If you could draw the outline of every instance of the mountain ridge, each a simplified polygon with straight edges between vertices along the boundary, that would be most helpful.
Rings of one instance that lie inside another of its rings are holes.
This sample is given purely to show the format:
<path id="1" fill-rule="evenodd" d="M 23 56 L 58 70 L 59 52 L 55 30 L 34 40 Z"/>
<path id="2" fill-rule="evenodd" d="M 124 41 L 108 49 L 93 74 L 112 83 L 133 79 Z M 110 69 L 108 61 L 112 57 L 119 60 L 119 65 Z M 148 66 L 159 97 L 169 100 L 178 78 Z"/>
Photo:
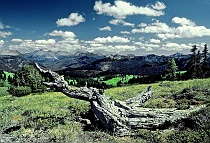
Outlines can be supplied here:
<path id="1" fill-rule="evenodd" d="M 82 52 L 70 53 L 63 51 L 56 51 L 58 52 L 51 51 L 39 50 L 28 53 L 22 54 L 19 52 L 11 49 L 11 53 L 8 51 L 0 52 L 3 55 L 0 54 L 1 61 L 5 61 L 0 63 L 0 68 L 7 71 L 12 71 L 14 72 L 20 70 L 22 65 L 35 62 L 45 67 L 54 71 L 60 71 L 64 73 L 64 74 L 68 74 L 69 72 L 74 71 L 78 73 L 91 74 L 99 73 L 103 72 L 112 73 L 133 74 L 146 75 L 159 74 L 164 72 L 167 67 L 167 61 L 172 58 L 174 58 L 180 70 L 186 70 L 189 65 L 189 60 L 191 56 L 190 54 L 186 55 L 179 53 L 175 53 L 168 56 L 164 55 L 160 55 L 150 54 L 145 56 L 125 55 L 121 55 L 117 54 L 113 55 L 112 54 L 108 55 L 103 55 L 99 53 Z M 93 73 L 88 73 L 89 70 Z"/>

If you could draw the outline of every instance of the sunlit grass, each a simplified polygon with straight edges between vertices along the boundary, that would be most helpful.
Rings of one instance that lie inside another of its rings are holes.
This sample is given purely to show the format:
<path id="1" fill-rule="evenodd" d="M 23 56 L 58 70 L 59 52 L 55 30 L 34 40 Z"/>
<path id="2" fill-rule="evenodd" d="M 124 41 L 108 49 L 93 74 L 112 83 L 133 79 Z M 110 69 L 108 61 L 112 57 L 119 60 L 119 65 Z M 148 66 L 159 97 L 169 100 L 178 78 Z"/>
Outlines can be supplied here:
<path id="1" fill-rule="evenodd" d="M 90 106 L 89 102 L 79 100 L 67 97 L 67 96 L 59 92 L 49 92 L 36 94 L 32 94 L 27 96 L 17 97 L 10 95 L 7 91 L 7 87 L 0 88 L 0 128 L 3 132 L 4 129 L 14 125 L 19 125 L 22 127 L 18 130 L 10 133 L 17 137 L 21 137 L 29 138 L 35 135 L 39 137 L 44 136 L 54 139 L 57 141 L 73 142 L 77 141 L 94 142 L 94 139 L 97 131 L 92 133 L 90 132 L 85 133 L 82 128 L 82 125 L 76 121 L 76 117 L 80 114 L 85 112 L 89 110 Z M 154 90 L 154 93 L 150 100 L 145 103 L 143 107 L 156 108 L 172 108 L 177 107 L 177 102 L 173 99 L 173 95 L 181 92 L 185 89 L 191 89 L 192 93 L 196 93 L 195 100 L 202 104 L 210 102 L 210 95 L 204 95 L 200 90 L 209 90 L 210 84 L 210 79 L 194 79 L 196 80 L 180 81 L 167 81 L 151 84 L 138 84 L 121 87 L 117 87 L 105 90 L 105 95 L 109 97 L 114 100 L 115 99 L 121 100 L 123 101 L 129 98 L 136 96 L 147 89 L 148 86 L 152 86 L 152 90 Z M 110 142 L 121 142 L 125 138 L 110 137 Z M 136 139 L 130 138 L 125 139 L 129 142 L 137 141 Z M 103 140 L 107 141 L 103 137 L 99 135 L 99 141 Z M 85 140 L 79 138 L 82 136 L 87 137 Z M 185 102 L 184 102 L 179 106 L 184 106 Z M 145 140 L 139 139 L 143 142 Z M 196 91 L 197 88 L 199 91 Z"/>
<path id="2" fill-rule="evenodd" d="M 201 104 L 205 102 L 205 103 L 209 103 L 210 101 L 210 96 L 206 95 L 203 95 L 203 93 L 199 91 L 193 91 L 197 89 L 200 90 L 204 90 L 209 89 L 210 85 L 210 79 L 193 79 L 195 80 L 179 81 L 165 81 L 157 83 L 151 84 L 139 84 L 121 87 L 114 88 L 108 89 L 105 92 L 106 95 L 112 99 L 117 99 L 123 101 L 132 97 L 136 96 L 147 89 L 148 86 L 152 86 L 152 89 L 154 92 L 150 100 L 147 101 L 144 105 L 144 107 L 157 108 L 172 108 L 176 107 L 181 103 L 177 103 L 173 98 L 173 94 L 181 93 L 184 89 L 192 89 L 192 94 L 196 94 L 195 99 L 196 102 Z M 183 105 L 184 103 L 184 99 L 183 101 Z"/>
<path id="3" fill-rule="evenodd" d="M 111 79 L 104 81 L 102 82 L 104 82 L 108 85 L 113 85 L 111 86 L 116 87 L 118 82 L 121 81 L 122 83 L 126 83 L 127 82 L 132 78 L 135 76 L 133 75 L 126 75 L 125 79 L 124 77 L 123 79 L 120 75 L 117 77 L 115 77 Z"/>

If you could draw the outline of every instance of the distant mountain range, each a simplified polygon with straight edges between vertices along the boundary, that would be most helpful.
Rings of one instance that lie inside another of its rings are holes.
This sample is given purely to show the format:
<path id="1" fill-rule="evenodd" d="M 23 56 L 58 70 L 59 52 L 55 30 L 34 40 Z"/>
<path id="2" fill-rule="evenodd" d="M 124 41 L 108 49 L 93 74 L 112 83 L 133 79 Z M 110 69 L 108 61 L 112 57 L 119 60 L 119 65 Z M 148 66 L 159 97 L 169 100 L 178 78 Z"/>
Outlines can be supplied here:
<path id="1" fill-rule="evenodd" d="M 55 71 L 59 71 L 64 74 L 68 74 L 73 72 L 79 74 L 86 74 L 88 75 L 102 73 L 104 72 L 109 73 L 135 74 L 146 75 L 150 75 L 154 74 L 163 73 L 167 67 L 167 61 L 172 58 L 174 58 L 180 70 L 186 70 L 189 64 L 190 55 L 185 55 L 178 53 L 168 56 L 163 56 L 165 55 L 160 56 L 152 54 L 144 56 L 126 55 L 106 55 L 91 53 L 87 52 L 87 53 L 78 52 L 74 54 L 62 51 L 55 52 L 51 51 L 38 50 L 30 53 L 22 54 L 15 50 L 4 50 L 0 52 L 0 69 L 7 71 L 14 72 L 20 70 L 23 65 L 35 62 L 39 64 L 48 69 Z"/>
<path id="2" fill-rule="evenodd" d="M 88 53 L 82 53 L 78 52 L 74 54 L 73 54 L 66 52 L 61 51 L 55 52 L 49 51 L 40 50 L 36 51 L 22 55 L 26 58 L 32 61 L 42 65 L 45 67 L 49 68 L 52 70 L 56 71 L 68 68 L 77 68 L 81 67 L 85 65 L 91 64 L 93 62 L 104 58 L 104 56 L 98 54 Z"/>
<path id="3" fill-rule="evenodd" d="M 32 61 L 26 58 L 19 52 L 15 50 L 4 50 L 0 52 L 0 69 L 6 71 L 11 72 L 15 72 L 21 70 L 21 69 L 23 65 L 32 63 Z"/>
<path id="4" fill-rule="evenodd" d="M 111 56 L 107 56 L 103 59 L 95 61 L 93 63 L 77 68 L 71 69 L 73 68 L 67 68 L 61 71 L 65 74 L 71 73 L 70 74 L 82 75 L 86 74 L 87 76 L 91 76 L 95 74 L 103 73 L 114 73 L 123 74 L 144 75 L 151 75 L 164 73 L 164 72 L 167 67 L 167 63 L 169 59 L 173 58 L 175 59 L 180 71 L 182 70 L 186 70 L 189 65 L 189 60 L 191 56 L 189 55 L 183 55 L 179 53 L 169 56 L 160 56 L 152 54 L 151 55 L 143 56 L 130 56 L 132 55 L 126 56 L 117 55 Z"/>
<path id="5" fill-rule="evenodd" d="M 35 62 L 41 65 L 54 71 L 57 71 L 68 68 L 77 68 L 90 64 L 95 61 L 98 60 L 103 59 L 105 56 L 99 54 L 78 52 L 74 54 L 62 51 L 55 52 L 51 51 L 38 50 L 30 53 L 22 54 L 19 51 L 15 50 L 4 50 L 0 52 L 0 68 L 7 71 L 10 71 L 14 72 L 20 70 L 23 65 Z"/>

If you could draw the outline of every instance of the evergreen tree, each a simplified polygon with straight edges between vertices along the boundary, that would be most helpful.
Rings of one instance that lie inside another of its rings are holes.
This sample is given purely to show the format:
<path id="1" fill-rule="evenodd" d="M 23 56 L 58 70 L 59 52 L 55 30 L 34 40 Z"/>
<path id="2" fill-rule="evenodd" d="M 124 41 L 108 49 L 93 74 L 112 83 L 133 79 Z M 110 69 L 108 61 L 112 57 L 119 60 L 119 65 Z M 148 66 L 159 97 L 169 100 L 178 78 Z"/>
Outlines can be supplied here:
<path id="1" fill-rule="evenodd" d="M 189 71 L 191 78 L 196 78 L 196 76 L 197 70 L 196 72 L 197 69 L 196 64 L 197 66 L 196 61 L 196 54 L 197 46 L 195 45 L 193 45 L 191 50 L 189 51 L 192 52 L 192 59 L 191 57 L 192 61 L 191 67 Z"/>
<path id="2" fill-rule="evenodd" d="M 33 67 L 35 66 L 29 65 L 24 65 L 21 71 L 15 73 L 11 83 L 14 87 L 14 89 L 17 87 L 28 87 L 26 88 L 22 88 L 25 89 L 30 88 L 30 91 L 35 92 L 39 92 L 44 91 L 46 87 L 45 87 L 41 84 L 44 79 L 41 75 L 42 74 L 39 74 L 38 70 Z"/>
<path id="3" fill-rule="evenodd" d="M 6 79 L 6 75 L 7 74 L 3 73 L 3 80 L 6 81 L 7 77 Z"/>
<path id="4" fill-rule="evenodd" d="M 9 74 L 8 79 L 8 81 L 11 85 L 13 81 L 13 79 Z"/>
<path id="5" fill-rule="evenodd" d="M 3 75 L 0 70 L 0 82 L 3 78 Z"/>
<path id="6" fill-rule="evenodd" d="M 172 81 L 176 80 L 177 73 L 178 67 L 176 64 L 175 60 L 174 59 L 173 57 L 171 60 L 168 60 L 168 68 L 166 70 L 166 77 L 168 80 L 172 80 Z"/>
<path id="7" fill-rule="evenodd" d="M 208 66 L 208 51 L 207 44 L 204 45 L 204 50 L 202 51 L 203 65 L 204 66 Z"/>
<path id="8" fill-rule="evenodd" d="M 204 77 L 208 77 L 210 75 L 210 71 L 208 59 L 208 53 L 209 55 L 208 50 L 207 44 L 204 45 L 204 50 L 202 51 L 202 55 L 203 61 L 202 68 Z"/>
<path id="9" fill-rule="evenodd" d="M 198 78 L 202 78 L 203 76 L 203 74 L 201 64 L 201 57 L 200 50 L 198 50 L 196 57 L 196 77 Z"/>
<path id="10" fill-rule="evenodd" d="M 13 79 L 13 83 L 11 83 L 15 86 L 19 87 L 21 83 L 20 84 L 20 80 L 19 73 L 17 71 L 14 75 Z"/>

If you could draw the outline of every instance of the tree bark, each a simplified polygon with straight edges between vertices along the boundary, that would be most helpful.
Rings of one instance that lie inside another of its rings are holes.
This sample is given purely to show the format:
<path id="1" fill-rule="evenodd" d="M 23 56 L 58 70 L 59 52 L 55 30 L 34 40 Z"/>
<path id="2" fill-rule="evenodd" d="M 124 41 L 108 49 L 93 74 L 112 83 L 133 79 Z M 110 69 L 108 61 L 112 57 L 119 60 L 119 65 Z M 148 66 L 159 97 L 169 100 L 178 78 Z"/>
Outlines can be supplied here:
<path id="1" fill-rule="evenodd" d="M 137 96 L 129 99 L 125 101 L 113 100 L 108 99 L 104 94 L 103 90 L 95 88 L 79 87 L 81 88 L 73 87 L 69 86 L 67 82 L 64 79 L 64 77 L 50 70 L 44 70 L 37 64 L 35 64 L 36 68 L 43 74 L 47 73 L 51 75 L 54 81 L 55 82 L 44 82 L 45 85 L 52 86 L 56 88 L 64 94 L 69 97 L 87 101 L 91 103 L 91 107 L 94 113 L 96 118 L 103 124 L 105 128 L 117 135 L 123 136 L 131 134 L 133 130 L 138 129 L 162 129 L 166 128 L 177 121 L 188 117 L 191 113 L 199 110 L 204 107 L 204 105 L 199 107 L 187 109 L 188 110 L 178 110 L 175 108 L 166 108 L 160 109 L 146 108 L 142 108 L 143 104 L 152 96 L 153 92 L 150 87 L 145 91 L 141 93 Z"/>

